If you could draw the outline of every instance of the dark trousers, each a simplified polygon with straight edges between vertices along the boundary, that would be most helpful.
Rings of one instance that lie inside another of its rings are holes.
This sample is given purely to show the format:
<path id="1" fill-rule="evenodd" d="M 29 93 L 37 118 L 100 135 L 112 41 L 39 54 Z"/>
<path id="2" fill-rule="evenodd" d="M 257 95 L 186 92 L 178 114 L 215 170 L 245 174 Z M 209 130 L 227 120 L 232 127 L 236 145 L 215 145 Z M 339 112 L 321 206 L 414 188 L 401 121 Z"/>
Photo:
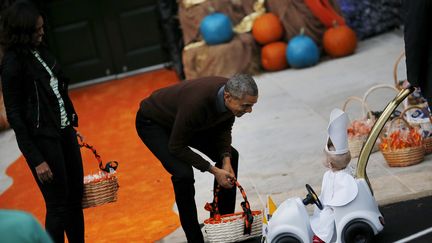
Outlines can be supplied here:
<path id="1" fill-rule="evenodd" d="M 64 243 L 64 233 L 66 233 L 69 243 L 80 243 L 84 242 L 84 220 L 82 207 L 81 205 L 83 193 L 83 168 L 81 155 L 79 146 L 77 142 L 76 132 L 70 125 L 60 131 L 60 138 L 46 137 L 35 137 L 36 145 L 48 164 L 53 174 L 53 181 L 42 184 L 38 178 L 34 167 L 30 166 L 33 175 L 43 195 L 46 206 L 46 221 L 45 226 L 47 231 L 56 243 Z"/>
<path id="2" fill-rule="evenodd" d="M 195 201 L 194 174 L 192 166 L 186 162 L 182 161 L 170 154 L 168 148 L 168 144 L 170 135 L 170 131 L 150 120 L 145 118 L 138 112 L 136 122 L 137 133 L 141 139 L 149 149 L 161 162 L 164 167 L 172 176 L 171 178 L 174 190 L 176 203 L 178 208 L 181 225 L 186 235 L 188 242 L 194 243 L 204 242 L 200 228 L 197 215 L 197 209 Z M 190 146 L 198 150 L 208 156 L 211 160 L 216 162 L 215 167 L 222 168 L 222 162 L 219 154 L 214 150 L 215 146 L 212 143 L 211 134 L 204 133 L 196 136 Z M 218 195 L 219 201 L 219 210 L 221 214 L 233 213 L 235 209 L 236 187 L 229 189 L 221 189 Z M 238 152 L 232 147 L 232 156 L 231 163 L 237 177 L 238 159 Z M 215 179 L 214 187 L 218 184 Z"/>
<path id="3" fill-rule="evenodd" d="M 406 60 L 407 74 L 408 80 L 413 86 L 417 86 L 421 88 L 422 95 L 427 99 L 430 108 L 432 109 L 432 13 L 432 1 L 428 0 L 403 0 L 404 26 L 404 35 Z"/>

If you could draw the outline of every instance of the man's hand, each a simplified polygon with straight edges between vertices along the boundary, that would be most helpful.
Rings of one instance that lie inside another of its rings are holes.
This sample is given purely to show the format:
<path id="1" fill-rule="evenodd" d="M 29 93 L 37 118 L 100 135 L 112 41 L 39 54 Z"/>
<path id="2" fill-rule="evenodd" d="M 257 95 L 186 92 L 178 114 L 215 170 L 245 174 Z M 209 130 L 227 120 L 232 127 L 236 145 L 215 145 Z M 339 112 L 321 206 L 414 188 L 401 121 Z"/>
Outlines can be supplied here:
<path id="1" fill-rule="evenodd" d="M 222 169 L 223 169 L 229 172 L 234 178 L 235 176 L 235 174 L 233 169 L 231 165 L 230 157 L 224 157 L 223 162 Z"/>
<path id="2" fill-rule="evenodd" d="M 214 175 L 216 180 L 217 180 L 218 184 L 225 188 L 231 188 L 233 187 L 233 183 L 232 183 L 235 178 L 234 174 L 227 171 L 223 169 L 220 169 L 214 166 L 212 166 L 209 171 Z"/>
<path id="3" fill-rule="evenodd" d="M 53 175 L 49 166 L 47 163 L 47 162 L 44 161 L 39 165 L 35 167 L 36 172 L 39 180 L 41 183 L 50 182 L 52 181 L 53 177 Z"/>

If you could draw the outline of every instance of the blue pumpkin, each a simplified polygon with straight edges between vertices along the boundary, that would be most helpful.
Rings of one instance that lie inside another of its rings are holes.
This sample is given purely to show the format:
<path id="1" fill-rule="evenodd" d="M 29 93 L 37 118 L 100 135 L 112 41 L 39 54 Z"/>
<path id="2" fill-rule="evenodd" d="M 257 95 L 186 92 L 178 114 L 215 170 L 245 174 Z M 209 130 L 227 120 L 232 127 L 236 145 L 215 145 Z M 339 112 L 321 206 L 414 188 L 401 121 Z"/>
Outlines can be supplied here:
<path id="1" fill-rule="evenodd" d="M 213 13 L 208 15 L 201 21 L 200 26 L 200 31 L 202 36 L 207 44 L 212 45 L 228 42 L 232 39 L 233 35 L 233 28 L 231 20 L 225 14 L 219 13 Z"/>
<path id="2" fill-rule="evenodd" d="M 286 57 L 289 65 L 295 68 L 302 68 L 312 66 L 316 64 L 319 60 L 320 55 L 319 50 L 317 46 L 311 38 L 305 35 L 301 34 L 291 39 L 288 44 L 286 51 Z"/>

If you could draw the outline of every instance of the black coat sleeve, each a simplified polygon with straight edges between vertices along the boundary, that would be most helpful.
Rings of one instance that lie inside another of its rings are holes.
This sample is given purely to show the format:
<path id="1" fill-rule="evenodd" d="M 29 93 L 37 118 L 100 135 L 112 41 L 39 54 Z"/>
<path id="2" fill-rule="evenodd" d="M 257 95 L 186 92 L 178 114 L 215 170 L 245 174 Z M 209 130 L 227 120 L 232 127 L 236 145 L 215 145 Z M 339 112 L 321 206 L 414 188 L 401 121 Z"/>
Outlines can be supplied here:
<path id="1" fill-rule="evenodd" d="M 3 60 L 1 71 L 2 83 L 2 88 L 7 118 L 11 127 L 15 132 L 18 145 L 25 158 L 31 165 L 36 166 L 42 163 L 44 160 L 42 155 L 34 142 L 30 131 L 31 127 L 29 127 L 25 120 L 26 114 L 26 102 L 25 79 L 22 74 L 21 64 L 18 61 L 15 56 L 6 54 Z M 31 92 L 37 92 L 37 90 L 32 90 Z"/>

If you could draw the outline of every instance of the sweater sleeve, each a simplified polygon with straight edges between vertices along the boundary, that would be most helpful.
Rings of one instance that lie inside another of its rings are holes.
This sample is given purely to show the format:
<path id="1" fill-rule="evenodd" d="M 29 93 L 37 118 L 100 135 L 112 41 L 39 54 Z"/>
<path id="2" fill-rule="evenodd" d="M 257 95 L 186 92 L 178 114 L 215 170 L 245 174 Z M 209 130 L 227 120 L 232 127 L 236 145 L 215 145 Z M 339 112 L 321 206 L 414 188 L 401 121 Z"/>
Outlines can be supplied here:
<path id="1" fill-rule="evenodd" d="M 181 160 L 186 162 L 203 172 L 208 170 L 210 167 L 210 163 L 201 156 L 193 151 L 189 148 L 188 143 L 191 139 L 193 135 L 195 125 L 199 124 L 201 119 L 199 109 L 196 108 L 192 110 L 185 105 L 180 108 L 178 112 L 174 122 L 168 146 L 170 153 L 172 154 Z"/>
<path id="2" fill-rule="evenodd" d="M 20 65 L 14 56 L 6 56 L 3 60 L 1 76 L 2 74 L 2 86 L 7 118 L 10 125 L 15 133 L 18 145 L 21 151 L 28 162 L 34 166 L 41 164 L 44 160 L 39 150 L 36 146 L 30 134 L 29 129 L 25 121 L 25 101 L 24 90 L 25 86 L 21 75 Z M 30 92 L 37 92 L 36 90 Z"/>

